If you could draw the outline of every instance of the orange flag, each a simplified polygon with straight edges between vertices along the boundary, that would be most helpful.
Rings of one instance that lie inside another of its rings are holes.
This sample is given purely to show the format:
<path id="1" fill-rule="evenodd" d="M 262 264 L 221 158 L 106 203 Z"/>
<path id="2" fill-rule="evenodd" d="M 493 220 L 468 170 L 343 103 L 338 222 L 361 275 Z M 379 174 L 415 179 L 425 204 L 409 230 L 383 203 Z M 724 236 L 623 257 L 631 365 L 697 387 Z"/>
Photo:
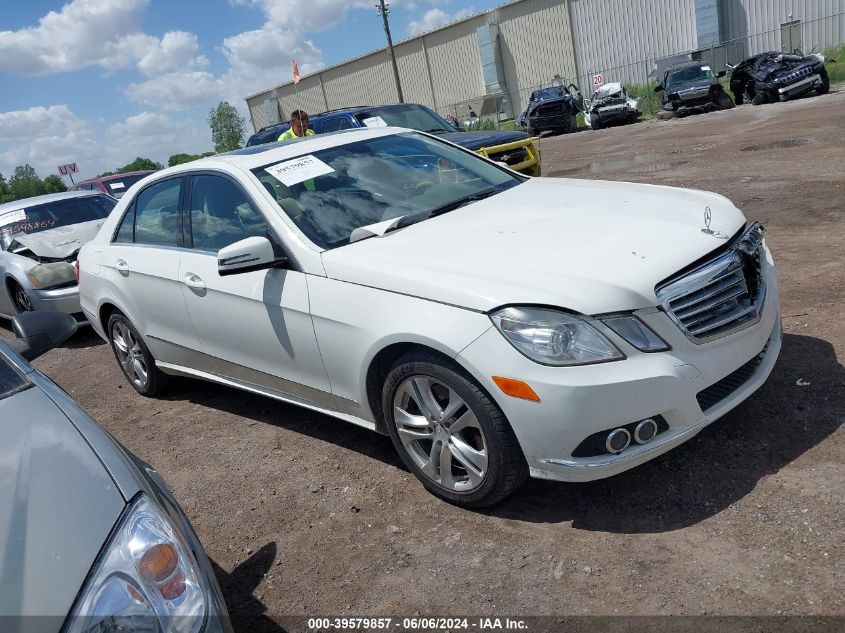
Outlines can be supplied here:
<path id="1" fill-rule="evenodd" d="M 292 59 L 291 61 L 292 65 L 292 69 L 293 79 L 294 84 L 298 84 L 301 78 L 300 74 L 296 60 Z"/>

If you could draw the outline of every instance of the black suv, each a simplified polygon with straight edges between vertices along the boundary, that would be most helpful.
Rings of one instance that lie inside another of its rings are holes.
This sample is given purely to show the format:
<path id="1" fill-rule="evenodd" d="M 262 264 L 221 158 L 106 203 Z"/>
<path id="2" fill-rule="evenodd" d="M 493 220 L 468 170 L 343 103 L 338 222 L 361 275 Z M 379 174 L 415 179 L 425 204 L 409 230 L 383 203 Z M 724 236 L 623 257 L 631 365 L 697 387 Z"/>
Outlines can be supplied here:
<path id="1" fill-rule="evenodd" d="M 710 66 L 699 61 L 690 61 L 671 66 L 665 71 L 661 82 L 655 87 L 655 91 L 662 93 L 662 106 L 664 111 L 673 112 L 678 116 L 682 116 L 732 108 L 734 104 L 729 95 L 725 92 L 719 79 L 725 75 L 724 70 L 714 74 Z"/>
<path id="2" fill-rule="evenodd" d="M 824 54 L 787 54 L 770 51 L 749 58 L 733 67 L 730 80 L 730 88 L 738 105 L 748 100 L 757 105 L 769 102 L 785 101 L 815 91 L 818 95 L 829 92 L 830 82 L 824 61 L 835 61 L 825 58 Z"/>
<path id="3" fill-rule="evenodd" d="M 545 131 L 564 133 L 573 132 L 577 129 L 576 114 L 584 109 L 584 99 L 577 86 L 571 84 L 568 86 L 558 85 L 532 92 L 527 108 L 519 116 L 517 121 L 530 135 L 535 136 Z"/>

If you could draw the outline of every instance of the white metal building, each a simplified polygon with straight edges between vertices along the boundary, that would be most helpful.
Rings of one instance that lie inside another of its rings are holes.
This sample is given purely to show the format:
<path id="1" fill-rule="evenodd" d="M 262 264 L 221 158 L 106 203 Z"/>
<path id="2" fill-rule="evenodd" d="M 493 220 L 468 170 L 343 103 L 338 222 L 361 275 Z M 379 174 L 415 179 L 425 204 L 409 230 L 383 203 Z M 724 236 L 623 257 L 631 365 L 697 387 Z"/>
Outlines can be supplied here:
<path id="1" fill-rule="evenodd" d="M 394 45 L 405 101 L 425 104 L 443 114 L 454 112 L 461 118 L 472 108 L 480 113 L 484 104 L 493 104 L 506 118 L 521 111 L 533 89 L 550 84 L 556 75 L 590 93 L 597 74 L 604 81 L 646 83 L 658 60 L 681 55 L 708 60 L 716 67 L 767 50 L 818 50 L 845 42 L 845 0 L 515 0 L 492 10 L 459 21 Z M 296 88 L 291 81 L 246 98 L 255 130 L 285 119 L 297 107 L 312 113 L 348 106 L 397 102 L 397 94 L 387 49 L 383 48 L 303 77 Z"/>

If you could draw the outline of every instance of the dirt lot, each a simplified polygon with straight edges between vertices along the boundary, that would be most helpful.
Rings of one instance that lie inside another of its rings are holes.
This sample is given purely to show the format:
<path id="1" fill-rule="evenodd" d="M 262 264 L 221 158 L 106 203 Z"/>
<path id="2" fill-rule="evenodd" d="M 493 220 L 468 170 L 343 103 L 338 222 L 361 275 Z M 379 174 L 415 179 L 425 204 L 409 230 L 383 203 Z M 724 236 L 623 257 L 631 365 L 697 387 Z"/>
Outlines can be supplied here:
<path id="1" fill-rule="evenodd" d="M 788 103 L 738 109 L 669 122 L 650 121 L 632 126 L 542 139 L 545 175 L 637 181 L 713 190 L 730 197 L 750 218 L 763 221 L 780 270 L 785 336 L 781 357 L 770 380 L 754 397 L 683 446 L 624 475 L 586 485 L 532 481 L 491 512 L 466 511 L 436 500 L 402 467 L 388 439 L 324 416 L 230 389 L 181 380 L 164 400 L 146 400 L 126 384 L 107 346 L 88 331 L 36 362 L 127 446 L 153 464 L 170 483 L 214 562 L 237 630 L 279 630 L 271 619 L 291 615 L 492 615 L 845 614 L 843 597 L 845 408 L 845 282 L 845 89 L 825 96 Z"/>

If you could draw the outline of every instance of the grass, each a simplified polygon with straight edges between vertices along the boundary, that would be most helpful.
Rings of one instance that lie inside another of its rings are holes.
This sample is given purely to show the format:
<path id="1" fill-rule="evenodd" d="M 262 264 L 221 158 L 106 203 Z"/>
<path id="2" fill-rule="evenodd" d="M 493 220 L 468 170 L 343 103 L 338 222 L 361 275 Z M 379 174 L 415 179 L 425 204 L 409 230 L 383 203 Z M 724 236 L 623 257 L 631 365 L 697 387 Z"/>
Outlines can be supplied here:
<path id="1" fill-rule="evenodd" d="M 826 68 L 832 84 L 845 82 L 845 43 L 837 47 L 829 48 L 824 51 L 825 56 L 835 59 L 837 63 L 827 63 Z"/>

